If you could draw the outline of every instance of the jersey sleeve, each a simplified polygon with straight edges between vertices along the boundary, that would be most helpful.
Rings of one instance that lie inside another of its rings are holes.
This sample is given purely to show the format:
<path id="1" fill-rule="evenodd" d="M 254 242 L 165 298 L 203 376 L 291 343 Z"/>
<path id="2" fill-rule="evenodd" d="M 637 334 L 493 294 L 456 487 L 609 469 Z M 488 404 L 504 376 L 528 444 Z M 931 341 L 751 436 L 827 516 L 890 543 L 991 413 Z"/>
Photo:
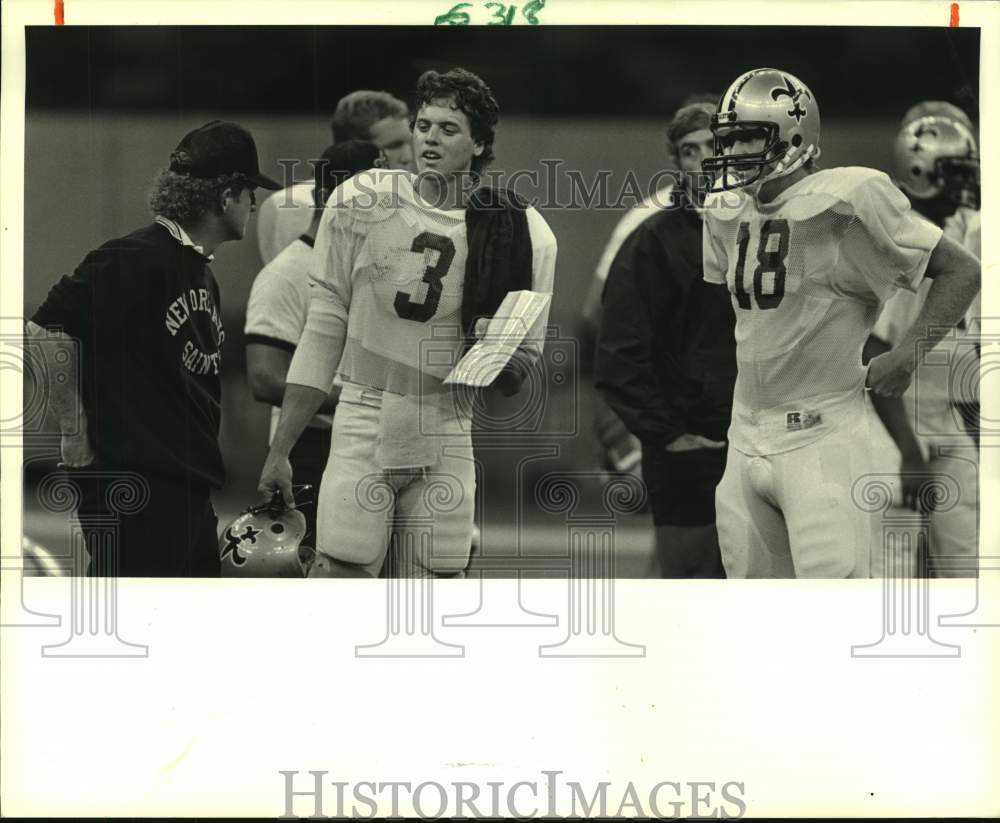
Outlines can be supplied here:
<path id="1" fill-rule="evenodd" d="M 305 278 L 304 272 L 298 280 L 290 276 L 293 272 L 280 265 L 281 260 L 276 259 L 262 269 L 254 280 L 246 311 L 245 335 L 248 342 L 259 342 L 275 345 L 290 352 L 294 350 L 302 333 L 309 302 L 309 287 L 301 285 Z"/>
<path id="2" fill-rule="evenodd" d="M 943 232 L 981 260 L 981 221 L 980 212 L 966 207 L 960 207 L 955 213 L 946 219 Z"/>
<path id="3" fill-rule="evenodd" d="M 847 273 L 858 277 L 862 285 L 882 303 L 898 289 L 915 290 L 924 276 L 930 256 L 942 236 L 942 230 L 912 210 L 906 197 L 884 174 L 878 173 L 865 178 L 849 195 L 850 221 L 842 243 L 842 256 L 848 264 Z"/>
<path id="4" fill-rule="evenodd" d="M 532 290 L 552 294 L 554 289 L 555 271 L 558 247 L 556 237 L 542 216 L 533 207 L 526 211 L 532 246 Z M 529 333 L 529 338 L 536 341 L 540 349 L 544 339 L 552 301 L 537 320 Z"/>
<path id="5" fill-rule="evenodd" d="M 944 230 L 945 235 L 956 241 L 980 260 L 982 256 L 981 241 L 981 213 L 976 210 L 962 206 L 945 221 Z M 966 326 L 970 334 L 977 335 L 981 334 L 982 300 L 982 289 L 980 289 L 965 315 Z"/>
<path id="6" fill-rule="evenodd" d="M 351 299 L 354 264 L 364 239 L 364 222 L 358 220 L 351 203 L 338 204 L 333 194 L 319 226 L 310 267 L 311 294 L 305 327 L 289 368 L 287 383 L 309 386 L 329 393 L 344 350 Z"/>
<path id="7" fill-rule="evenodd" d="M 309 228 L 313 214 L 313 185 L 301 183 L 276 192 L 262 202 L 257 211 L 257 232 L 258 248 L 261 259 L 266 265 L 277 257 L 279 253 Z"/>
<path id="8" fill-rule="evenodd" d="M 728 268 L 728 258 L 723 240 L 722 225 L 706 211 L 702 232 L 703 270 L 703 279 L 708 282 L 725 285 Z"/>

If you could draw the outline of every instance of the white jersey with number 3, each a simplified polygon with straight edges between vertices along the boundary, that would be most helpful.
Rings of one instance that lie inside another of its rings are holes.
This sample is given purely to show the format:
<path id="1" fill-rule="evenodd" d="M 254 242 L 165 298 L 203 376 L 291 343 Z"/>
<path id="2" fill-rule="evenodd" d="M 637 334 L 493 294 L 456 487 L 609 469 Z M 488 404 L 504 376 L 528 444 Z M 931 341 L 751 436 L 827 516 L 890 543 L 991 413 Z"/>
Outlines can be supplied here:
<path id="1" fill-rule="evenodd" d="M 467 253 L 465 210 L 444 210 L 422 201 L 412 187 L 413 174 L 399 171 L 371 171 L 355 176 L 331 194 L 322 219 L 312 259 L 313 296 L 304 333 L 288 375 L 288 381 L 327 390 L 336 372 L 346 381 L 401 395 L 416 395 L 444 391 L 442 381 L 454 365 L 462 348 L 461 311 Z M 533 255 L 532 288 L 537 291 L 552 292 L 557 242 L 545 221 L 533 207 L 526 211 Z M 547 314 L 536 325 L 544 330 Z"/>
<path id="2" fill-rule="evenodd" d="M 866 372 L 860 353 L 883 303 L 899 288 L 913 290 L 922 278 L 930 255 L 942 231 L 912 211 L 906 198 L 883 173 L 867 168 L 847 167 L 818 171 L 798 181 L 769 203 L 761 203 L 741 192 L 721 192 L 706 202 L 703 248 L 705 280 L 728 285 L 737 315 L 736 333 L 738 370 L 730 438 L 734 447 L 747 454 L 774 454 L 819 440 L 845 418 L 862 397 Z"/>

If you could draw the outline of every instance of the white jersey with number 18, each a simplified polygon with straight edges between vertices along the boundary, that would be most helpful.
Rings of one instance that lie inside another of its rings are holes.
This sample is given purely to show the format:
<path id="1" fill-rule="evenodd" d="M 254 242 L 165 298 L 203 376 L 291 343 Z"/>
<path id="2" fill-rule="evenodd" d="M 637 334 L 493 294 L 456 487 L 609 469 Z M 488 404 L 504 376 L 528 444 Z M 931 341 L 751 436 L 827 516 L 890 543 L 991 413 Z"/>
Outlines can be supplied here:
<path id="1" fill-rule="evenodd" d="M 861 358 L 862 349 L 883 302 L 899 288 L 913 290 L 922 278 L 930 255 L 942 231 L 912 211 L 906 198 L 883 173 L 867 168 L 848 167 L 817 171 L 792 185 L 768 204 L 740 192 L 721 192 L 706 202 L 703 242 L 705 280 L 729 286 L 737 316 L 736 331 L 738 367 L 730 439 L 734 447 L 747 454 L 774 454 L 814 442 L 831 431 L 856 407 L 863 393 L 866 371 Z"/>

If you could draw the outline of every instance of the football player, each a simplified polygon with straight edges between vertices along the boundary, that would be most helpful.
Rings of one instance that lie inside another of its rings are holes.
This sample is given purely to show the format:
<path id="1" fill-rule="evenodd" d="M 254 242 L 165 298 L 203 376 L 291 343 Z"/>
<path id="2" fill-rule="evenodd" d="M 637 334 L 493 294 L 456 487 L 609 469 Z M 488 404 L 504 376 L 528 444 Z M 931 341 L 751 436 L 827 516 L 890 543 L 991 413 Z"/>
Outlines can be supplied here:
<path id="1" fill-rule="evenodd" d="M 408 108 L 404 102 L 383 91 L 358 90 L 346 95 L 338 103 L 331 123 L 332 143 L 353 140 L 372 142 L 378 147 L 380 154 L 378 164 L 386 168 L 414 170 Z M 277 254 L 308 230 L 315 210 L 315 191 L 313 181 L 295 183 L 261 202 L 258 210 L 257 231 L 259 253 L 264 264 L 271 262 Z"/>
<path id="2" fill-rule="evenodd" d="M 703 242 L 705 279 L 727 284 L 736 313 L 737 371 L 726 471 L 716 493 L 717 520 L 723 559 L 728 577 L 867 577 L 880 523 L 852 497 L 853 486 L 871 472 L 868 388 L 883 396 L 901 396 L 912 381 L 917 339 L 933 345 L 963 317 L 979 288 L 979 260 L 912 209 L 906 198 L 884 173 L 858 166 L 818 170 L 820 122 L 817 100 L 808 87 L 790 73 L 773 69 L 754 69 L 740 76 L 723 95 L 712 123 L 717 154 L 702 164 L 715 180 L 707 202 Z M 862 364 L 862 349 L 883 303 L 900 289 L 916 290 L 925 279 L 932 281 L 919 315 L 894 348 Z"/>
<path id="3" fill-rule="evenodd" d="M 336 373 L 344 381 L 333 428 L 331 453 L 319 498 L 317 556 L 309 576 L 378 575 L 394 532 L 398 537 L 400 566 L 393 576 L 462 575 L 469 558 L 475 487 L 470 408 L 443 380 L 485 318 L 493 315 L 509 290 L 552 291 L 557 241 L 542 217 L 509 191 L 471 187 L 491 159 L 499 108 L 490 88 L 478 77 L 459 68 L 445 73 L 425 72 L 417 84 L 412 146 L 420 173 L 378 170 L 360 174 L 333 192 L 322 217 L 313 257 L 313 292 L 306 327 L 291 364 L 279 422 L 258 488 L 268 498 L 277 488 L 291 504 L 290 449 L 329 391 Z M 544 312 L 528 335 L 531 342 L 500 379 L 511 393 L 538 351 L 548 315 Z M 430 522 L 433 536 L 430 547 L 411 549 Z"/>
<path id="4" fill-rule="evenodd" d="M 289 365 L 306 320 L 310 297 L 309 268 L 323 207 L 332 191 L 353 175 L 371 168 L 380 151 L 374 144 L 363 141 L 348 140 L 327 148 L 315 163 L 315 205 L 312 222 L 303 233 L 260 270 L 254 281 L 246 309 L 245 337 L 248 381 L 255 400 L 271 405 L 270 440 L 277 425 Z M 290 455 L 296 485 L 311 487 L 310 500 L 315 501 L 329 454 L 332 419 L 340 386 L 333 389 L 316 416 L 309 423 Z M 307 528 L 303 539 L 306 545 L 315 546 L 316 506 L 314 502 L 303 507 Z"/>
<path id="5" fill-rule="evenodd" d="M 937 363 L 918 365 L 914 383 L 901 398 L 875 394 L 872 399 L 877 412 L 900 452 L 903 505 L 930 514 L 929 563 L 934 576 L 967 576 L 974 573 L 977 553 L 978 462 L 974 439 L 964 430 L 963 412 L 978 402 L 978 380 L 963 379 L 963 371 L 978 376 L 978 355 L 972 339 L 978 328 L 979 297 L 958 325 L 961 335 L 948 337 L 939 344 L 949 367 Z M 978 150 L 972 130 L 950 113 L 936 114 L 924 104 L 921 114 L 901 127 L 894 143 L 892 177 L 907 195 L 915 211 L 926 217 L 975 256 L 980 257 L 979 203 L 980 194 Z M 900 290 L 884 306 L 864 352 L 872 357 L 899 343 L 914 324 L 927 297 L 930 283 L 924 280 L 915 292 Z M 932 498 L 921 492 L 924 482 L 936 476 L 948 477 L 958 483 L 958 500 L 937 512 L 929 511 Z"/>

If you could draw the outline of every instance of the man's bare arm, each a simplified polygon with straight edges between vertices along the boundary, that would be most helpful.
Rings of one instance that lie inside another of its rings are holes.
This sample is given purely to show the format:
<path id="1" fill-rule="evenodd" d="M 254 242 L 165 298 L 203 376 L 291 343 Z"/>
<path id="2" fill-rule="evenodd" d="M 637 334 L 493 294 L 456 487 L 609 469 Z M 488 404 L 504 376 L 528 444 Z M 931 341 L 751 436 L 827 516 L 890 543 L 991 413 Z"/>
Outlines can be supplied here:
<path id="1" fill-rule="evenodd" d="M 279 422 L 259 480 L 258 491 L 266 498 L 271 498 L 276 491 L 280 492 L 285 503 L 290 507 L 294 505 L 294 496 L 292 492 L 292 471 L 289 459 L 289 453 L 309 422 L 322 406 L 327 394 L 316 388 L 295 384 L 286 384 Z"/>
<path id="2" fill-rule="evenodd" d="M 933 348 L 963 317 L 980 289 L 981 269 L 979 260 L 959 244 L 943 235 L 930 257 L 925 276 L 933 280 L 919 315 L 898 345 L 888 352 L 873 358 L 869 366 L 868 385 L 874 393 L 894 397 L 900 397 L 909 386 L 916 366 L 918 342 L 925 351 Z"/>
<path id="3" fill-rule="evenodd" d="M 900 471 L 903 493 L 903 503 L 906 507 L 917 510 L 920 501 L 919 490 L 929 470 L 913 428 L 907 415 L 903 399 L 899 397 L 883 395 L 873 392 L 871 396 L 873 407 L 900 452 L 902 460 Z M 862 359 L 866 362 L 878 355 L 892 350 L 890 345 L 875 335 L 871 335 L 865 345 Z"/>
<path id="4" fill-rule="evenodd" d="M 292 359 L 292 352 L 264 343 L 248 343 L 246 349 L 248 379 L 252 394 L 256 400 L 278 407 L 283 405 L 288 370 Z M 330 414 L 334 412 L 340 393 L 340 386 L 333 386 L 317 413 Z"/>

